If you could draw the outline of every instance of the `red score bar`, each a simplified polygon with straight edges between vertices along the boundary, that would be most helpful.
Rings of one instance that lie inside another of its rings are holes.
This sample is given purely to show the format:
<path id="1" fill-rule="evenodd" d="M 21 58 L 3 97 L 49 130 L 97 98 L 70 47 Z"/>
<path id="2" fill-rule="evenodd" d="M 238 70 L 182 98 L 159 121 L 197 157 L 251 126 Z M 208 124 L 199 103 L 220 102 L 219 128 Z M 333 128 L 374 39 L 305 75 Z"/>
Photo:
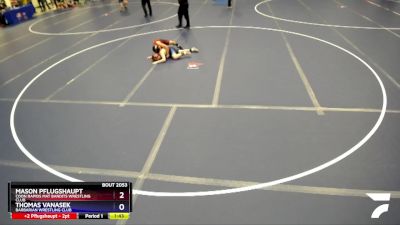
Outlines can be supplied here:
<path id="1" fill-rule="evenodd" d="M 14 220 L 77 220 L 78 218 L 78 213 L 11 213 L 11 219 Z"/>
<path id="2" fill-rule="evenodd" d="M 25 196 L 26 201 L 90 201 L 119 200 L 123 200 L 128 199 L 129 195 L 130 195 L 129 190 L 120 190 L 116 189 L 118 190 L 94 190 L 84 191 L 84 194 L 76 195 L 57 194 L 47 195 L 42 195 L 40 194 L 33 197 L 30 197 L 30 195 L 25 195 L 26 197 Z M 123 198 L 120 197 L 123 196 Z"/>

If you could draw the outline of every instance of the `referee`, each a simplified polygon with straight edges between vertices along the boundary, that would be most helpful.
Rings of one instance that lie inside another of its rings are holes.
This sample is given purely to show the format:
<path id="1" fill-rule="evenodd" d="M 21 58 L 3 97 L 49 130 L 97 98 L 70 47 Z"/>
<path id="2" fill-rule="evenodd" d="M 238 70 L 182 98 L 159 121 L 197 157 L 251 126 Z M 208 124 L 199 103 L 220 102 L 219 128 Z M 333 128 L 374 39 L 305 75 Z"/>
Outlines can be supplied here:
<path id="1" fill-rule="evenodd" d="M 189 10 L 189 5 L 188 0 L 178 0 L 179 4 L 178 13 L 179 24 L 175 27 L 180 28 L 182 27 L 182 18 L 184 15 L 186 22 L 186 26 L 183 28 L 189 29 L 190 27 Z"/>

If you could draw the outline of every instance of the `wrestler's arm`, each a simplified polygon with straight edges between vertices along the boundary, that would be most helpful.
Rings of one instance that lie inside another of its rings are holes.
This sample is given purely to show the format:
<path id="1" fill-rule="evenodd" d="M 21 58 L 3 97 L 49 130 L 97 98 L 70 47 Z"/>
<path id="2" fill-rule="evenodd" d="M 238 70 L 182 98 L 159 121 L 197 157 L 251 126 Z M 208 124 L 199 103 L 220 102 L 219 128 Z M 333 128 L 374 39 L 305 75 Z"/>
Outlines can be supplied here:
<path id="1" fill-rule="evenodd" d="M 168 48 L 168 45 L 167 45 L 162 42 L 158 40 L 158 41 L 155 42 L 155 44 L 163 48 Z"/>

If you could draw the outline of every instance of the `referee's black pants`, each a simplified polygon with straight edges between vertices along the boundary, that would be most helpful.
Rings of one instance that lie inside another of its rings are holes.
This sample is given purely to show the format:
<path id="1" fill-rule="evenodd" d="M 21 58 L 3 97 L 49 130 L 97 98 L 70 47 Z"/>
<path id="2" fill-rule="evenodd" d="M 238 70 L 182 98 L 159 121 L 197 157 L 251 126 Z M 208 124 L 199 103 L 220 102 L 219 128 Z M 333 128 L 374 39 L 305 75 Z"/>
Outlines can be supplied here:
<path id="1" fill-rule="evenodd" d="M 146 17 L 148 14 L 146 8 L 146 4 L 147 4 L 149 11 L 149 15 L 152 16 L 152 10 L 150 2 L 150 0 L 143 0 L 141 1 L 143 10 Z"/>
<path id="2" fill-rule="evenodd" d="M 186 26 L 189 27 L 190 27 L 189 11 L 188 8 L 189 10 L 189 5 L 187 4 L 188 5 L 184 4 L 186 5 L 180 5 L 178 9 L 178 16 L 179 22 L 179 26 L 182 26 L 182 17 L 185 17 L 186 22 Z"/>

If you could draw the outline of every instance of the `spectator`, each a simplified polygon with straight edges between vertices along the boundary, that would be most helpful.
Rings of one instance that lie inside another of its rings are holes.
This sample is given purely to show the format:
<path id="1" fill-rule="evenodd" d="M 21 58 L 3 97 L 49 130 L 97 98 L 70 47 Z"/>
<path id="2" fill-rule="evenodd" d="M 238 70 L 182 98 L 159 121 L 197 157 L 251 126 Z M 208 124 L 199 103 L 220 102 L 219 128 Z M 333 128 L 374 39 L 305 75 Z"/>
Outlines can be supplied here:
<path id="1" fill-rule="evenodd" d="M 126 11 L 128 8 L 127 9 L 128 4 L 128 0 L 119 0 L 120 8 L 120 12 Z"/>
<path id="2" fill-rule="evenodd" d="M 5 18 L 3 14 L 5 11 L 7 7 L 4 1 L 3 0 L 0 4 L 0 26 L 5 26 L 6 24 Z"/>
<path id="3" fill-rule="evenodd" d="M 48 3 L 47 4 L 47 0 L 38 0 L 38 3 L 40 7 L 42 12 L 46 11 L 46 5 L 50 11 L 50 7 Z"/>

